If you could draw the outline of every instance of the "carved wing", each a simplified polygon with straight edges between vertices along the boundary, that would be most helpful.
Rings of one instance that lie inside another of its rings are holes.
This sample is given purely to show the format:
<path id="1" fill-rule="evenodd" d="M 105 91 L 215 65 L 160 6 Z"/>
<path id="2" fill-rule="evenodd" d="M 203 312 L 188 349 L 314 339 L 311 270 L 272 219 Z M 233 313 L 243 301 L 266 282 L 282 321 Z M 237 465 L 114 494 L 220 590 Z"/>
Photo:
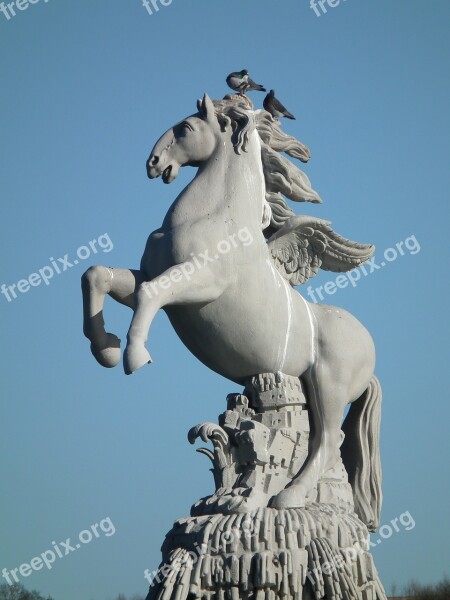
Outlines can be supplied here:
<path id="1" fill-rule="evenodd" d="M 268 241 L 269 250 L 276 266 L 281 273 L 293 286 L 303 284 L 318 273 L 319 268 L 330 271 L 339 272 L 349 271 L 366 262 L 373 254 L 376 247 L 351 241 L 337 234 L 330 226 L 330 222 L 309 216 L 296 216 L 288 219 L 285 223 Z"/>

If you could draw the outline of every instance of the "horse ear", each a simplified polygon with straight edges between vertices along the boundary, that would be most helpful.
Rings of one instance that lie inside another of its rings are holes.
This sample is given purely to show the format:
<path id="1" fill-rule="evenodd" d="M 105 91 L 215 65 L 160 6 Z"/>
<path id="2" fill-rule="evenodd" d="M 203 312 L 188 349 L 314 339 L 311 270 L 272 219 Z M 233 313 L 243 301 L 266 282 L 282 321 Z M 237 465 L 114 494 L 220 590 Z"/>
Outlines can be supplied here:
<path id="1" fill-rule="evenodd" d="M 215 109 L 212 101 L 209 96 L 205 92 L 203 99 L 197 102 L 198 109 L 202 116 L 206 120 L 212 120 L 215 116 Z"/>

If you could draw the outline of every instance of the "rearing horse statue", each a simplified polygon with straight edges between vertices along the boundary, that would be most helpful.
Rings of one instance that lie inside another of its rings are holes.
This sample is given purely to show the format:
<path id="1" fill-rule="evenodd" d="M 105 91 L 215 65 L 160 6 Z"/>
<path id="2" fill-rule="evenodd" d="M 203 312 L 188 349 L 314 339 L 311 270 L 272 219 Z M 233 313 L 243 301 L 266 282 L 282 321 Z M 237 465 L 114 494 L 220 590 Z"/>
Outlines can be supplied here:
<path id="1" fill-rule="evenodd" d="M 134 310 L 124 354 L 124 370 L 129 375 L 152 360 L 145 346 L 151 322 L 159 309 L 163 308 L 180 338 L 192 353 L 209 368 L 240 384 L 256 374 L 280 372 L 303 380 L 313 426 L 308 461 L 289 485 L 271 500 L 274 508 L 301 507 L 320 476 L 336 463 L 342 438 L 342 422 L 346 405 L 355 402 L 350 412 L 353 455 L 346 463 L 354 491 L 356 510 L 369 527 L 376 527 L 381 501 L 378 438 L 381 392 L 374 375 L 375 351 L 369 332 L 350 314 L 339 308 L 308 303 L 292 286 L 304 283 L 321 269 L 345 272 L 365 262 L 373 253 L 374 247 L 349 241 L 333 231 L 327 221 L 307 216 L 296 216 L 288 207 L 281 194 L 295 201 L 321 202 L 305 174 L 279 152 L 283 152 L 306 163 L 309 158 L 308 148 L 281 130 L 279 123 L 265 111 L 255 111 L 247 98 L 235 94 L 214 102 L 206 95 L 198 104 L 198 112 L 172 127 L 157 142 L 146 164 L 150 179 L 161 176 L 165 183 L 173 182 L 182 166 L 199 167 L 196 176 L 172 204 L 161 227 L 149 235 L 139 270 L 92 267 L 83 275 L 84 333 L 90 339 L 92 352 L 101 366 L 114 367 L 120 360 L 120 340 L 114 335 L 105 331 L 102 313 L 105 294 Z"/>

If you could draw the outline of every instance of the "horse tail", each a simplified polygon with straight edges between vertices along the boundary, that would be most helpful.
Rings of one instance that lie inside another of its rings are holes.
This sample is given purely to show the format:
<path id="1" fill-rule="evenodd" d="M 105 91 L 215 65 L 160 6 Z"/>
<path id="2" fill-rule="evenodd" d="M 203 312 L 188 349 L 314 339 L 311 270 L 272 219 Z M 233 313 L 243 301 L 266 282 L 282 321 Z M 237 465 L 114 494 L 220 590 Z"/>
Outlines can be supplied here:
<path id="1" fill-rule="evenodd" d="M 342 458 L 349 477 L 349 481 L 352 486 L 356 513 L 367 526 L 370 531 L 375 531 L 379 524 L 382 498 L 381 482 L 382 478 L 380 454 L 380 428 L 382 391 L 378 379 L 374 376 L 371 380 L 369 386 L 360 398 L 352 404 L 342 428 L 345 434 L 345 438 L 341 448 Z"/>

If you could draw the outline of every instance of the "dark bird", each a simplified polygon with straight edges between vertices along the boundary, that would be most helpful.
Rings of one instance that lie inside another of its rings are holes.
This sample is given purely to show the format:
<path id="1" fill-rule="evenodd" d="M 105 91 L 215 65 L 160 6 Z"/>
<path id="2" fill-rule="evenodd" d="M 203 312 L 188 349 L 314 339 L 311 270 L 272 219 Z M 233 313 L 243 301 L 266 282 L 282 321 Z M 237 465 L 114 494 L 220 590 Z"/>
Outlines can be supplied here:
<path id="1" fill-rule="evenodd" d="M 275 96 L 275 91 L 271 89 L 265 98 L 263 105 L 265 110 L 270 113 L 273 117 L 278 118 L 284 117 L 295 120 L 295 118 L 284 106 Z"/>
<path id="2" fill-rule="evenodd" d="M 265 92 L 266 90 L 263 86 L 254 82 L 249 76 L 248 70 L 245 69 L 239 72 L 234 72 L 230 73 L 226 79 L 228 86 L 242 95 L 244 95 L 249 91 L 255 90 Z"/>

